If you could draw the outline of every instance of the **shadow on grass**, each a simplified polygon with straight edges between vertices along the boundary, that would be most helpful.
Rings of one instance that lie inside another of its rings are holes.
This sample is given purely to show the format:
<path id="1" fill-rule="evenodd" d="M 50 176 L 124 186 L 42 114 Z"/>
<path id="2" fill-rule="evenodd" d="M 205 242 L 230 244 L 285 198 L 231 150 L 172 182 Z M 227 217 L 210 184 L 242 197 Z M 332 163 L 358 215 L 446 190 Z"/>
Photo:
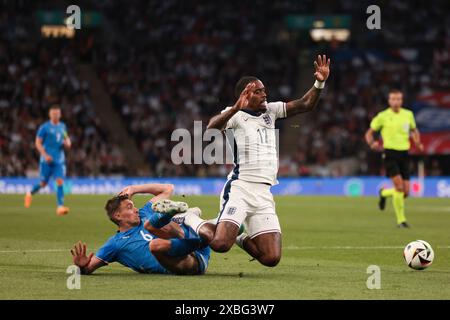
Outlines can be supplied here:
<path id="1" fill-rule="evenodd" d="M 134 277 L 151 277 L 168 278 L 172 277 L 183 278 L 193 278 L 191 277 L 200 278 L 209 278 L 207 279 L 216 278 L 237 278 L 241 277 L 250 278 L 248 277 L 255 278 L 260 278 L 262 279 L 266 277 L 262 274 L 246 273 L 241 272 L 219 273 L 212 272 L 202 275 L 181 275 L 169 274 L 147 273 L 141 273 L 131 272 L 123 271 L 125 272 L 117 271 L 111 272 L 100 272 L 89 275 L 89 277 L 96 277 L 98 276 L 105 277 L 109 276 L 114 277 L 119 277 L 126 276 L 131 278 Z"/>

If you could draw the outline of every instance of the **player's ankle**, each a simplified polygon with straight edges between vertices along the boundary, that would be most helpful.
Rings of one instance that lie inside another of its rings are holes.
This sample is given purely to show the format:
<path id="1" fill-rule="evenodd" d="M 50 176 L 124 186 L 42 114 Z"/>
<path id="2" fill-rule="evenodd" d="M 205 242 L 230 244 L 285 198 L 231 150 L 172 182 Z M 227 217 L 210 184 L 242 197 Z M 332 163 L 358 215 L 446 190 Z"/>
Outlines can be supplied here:
<path id="1" fill-rule="evenodd" d="M 248 234 L 244 232 L 242 233 L 237 237 L 235 242 L 240 248 L 244 249 L 244 241 L 248 238 Z"/>

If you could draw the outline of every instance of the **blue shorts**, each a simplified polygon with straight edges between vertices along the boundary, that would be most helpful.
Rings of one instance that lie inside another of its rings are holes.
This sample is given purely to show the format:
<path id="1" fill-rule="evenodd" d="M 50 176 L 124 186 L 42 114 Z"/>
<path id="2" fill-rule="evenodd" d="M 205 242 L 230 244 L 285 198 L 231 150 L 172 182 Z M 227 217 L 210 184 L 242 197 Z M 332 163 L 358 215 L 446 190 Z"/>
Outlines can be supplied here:
<path id="1" fill-rule="evenodd" d="M 210 247 L 208 246 L 204 248 L 193 252 L 198 262 L 199 268 L 198 275 L 205 274 L 209 264 L 210 254 Z M 173 273 L 160 264 L 158 260 L 153 255 L 154 259 L 151 267 L 144 270 L 132 269 L 140 273 L 144 273 L 165 274 L 171 274 Z"/>
<path id="2" fill-rule="evenodd" d="M 209 264 L 210 254 L 210 247 L 208 246 L 202 249 L 194 251 L 194 254 L 198 262 L 199 268 L 198 275 L 205 274 Z M 153 260 L 150 268 L 145 269 L 145 271 L 141 270 L 133 269 L 136 271 L 142 273 L 169 274 L 173 273 L 160 264 L 158 260 L 153 256 L 154 262 Z"/>
<path id="3" fill-rule="evenodd" d="M 205 274 L 209 264 L 210 254 L 211 248 L 208 246 L 202 249 L 198 250 L 197 250 L 194 252 L 199 264 L 199 274 Z"/>
<path id="4" fill-rule="evenodd" d="M 50 163 L 44 162 L 40 162 L 40 164 L 39 168 L 40 172 L 39 176 L 41 181 L 47 183 L 52 176 L 56 179 L 60 178 L 64 180 L 66 173 L 66 165 L 63 163 L 56 163 L 52 162 Z"/>

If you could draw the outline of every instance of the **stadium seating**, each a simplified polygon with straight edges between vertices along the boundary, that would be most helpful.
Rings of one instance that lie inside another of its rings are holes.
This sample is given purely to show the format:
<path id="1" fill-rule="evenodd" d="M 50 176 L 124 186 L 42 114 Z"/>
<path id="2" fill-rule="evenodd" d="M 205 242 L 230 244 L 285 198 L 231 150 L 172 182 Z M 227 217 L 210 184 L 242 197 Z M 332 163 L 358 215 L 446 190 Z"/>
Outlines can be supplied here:
<path id="1" fill-rule="evenodd" d="M 311 57 L 318 52 L 327 52 L 333 58 L 332 73 L 325 94 L 317 109 L 302 123 L 297 149 L 280 154 L 280 176 L 339 176 L 345 174 L 380 174 L 380 158 L 366 147 L 362 136 L 374 114 L 385 107 L 386 93 L 393 85 L 405 91 L 407 107 L 412 105 L 420 92 L 448 91 L 450 80 L 448 32 L 442 25 L 446 13 L 438 10 L 442 1 L 432 2 L 430 10 L 414 10 L 404 1 L 386 3 L 383 13 L 383 29 L 368 35 L 364 27 L 366 16 L 364 2 L 336 1 L 332 12 L 353 12 L 352 40 L 348 43 L 314 43 L 307 38 L 289 42 L 289 32 L 283 23 L 285 15 L 313 11 L 314 2 L 281 1 L 271 4 L 262 1 L 222 3 L 218 19 L 217 6 L 208 1 L 182 1 L 169 0 L 162 2 L 137 1 L 130 3 L 104 1 L 95 8 L 103 12 L 110 28 L 116 32 L 113 43 L 104 33 L 98 32 L 91 61 L 110 96 L 115 109 L 125 121 L 130 137 L 136 141 L 149 166 L 151 176 L 223 176 L 229 167 L 200 165 L 174 166 L 170 160 L 170 134 L 176 128 L 192 129 L 194 120 L 202 120 L 204 125 L 211 116 L 234 101 L 234 84 L 241 75 L 252 74 L 264 79 L 271 101 L 298 97 L 299 56 Z M 88 85 L 76 76 L 77 51 L 73 43 L 61 43 L 58 52 L 50 52 L 36 34 L 27 35 L 35 45 L 19 45 L 25 29 L 33 27 L 29 22 L 19 25 L 16 11 L 14 22 L 7 17 L 13 15 L 6 9 L 2 12 L 0 50 L 2 86 L 0 90 L 1 128 L 0 142 L 2 167 L 0 174 L 4 176 L 32 174 L 37 168 L 37 154 L 33 147 L 34 133 L 46 116 L 44 110 L 53 99 L 59 99 L 64 105 L 64 116 L 75 142 L 75 151 L 69 158 L 69 175 L 121 174 L 126 172 L 122 150 L 110 142 L 94 113 Z M 436 157 L 429 157 L 426 164 L 430 174 L 445 174 L 447 160 Z M 412 23 L 395 24 L 398 15 Z M 405 48 L 404 43 L 415 43 L 415 49 Z M 420 16 L 421 12 L 427 12 L 427 17 Z"/>

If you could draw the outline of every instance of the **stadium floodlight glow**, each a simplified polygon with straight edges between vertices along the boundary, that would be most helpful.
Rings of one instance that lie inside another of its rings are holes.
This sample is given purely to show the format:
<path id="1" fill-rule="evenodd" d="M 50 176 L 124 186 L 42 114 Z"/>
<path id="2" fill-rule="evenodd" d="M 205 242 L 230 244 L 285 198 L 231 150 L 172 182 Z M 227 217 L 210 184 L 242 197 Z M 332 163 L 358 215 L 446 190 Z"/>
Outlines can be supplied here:
<path id="1" fill-rule="evenodd" d="M 68 38 L 73 38 L 75 35 L 75 29 L 71 29 L 64 25 L 43 25 L 41 28 L 41 33 L 43 37 L 48 38 L 54 37 L 55 38 L 59 38 L 63 37 Z"/>
<path id="2" fill-rule="evenodd" d="M 311 38 L 315 41 L 321 41 L 323 40 L 328 41 L 335 40 L 342 41 L 346 41 L 349 39 L 350 35 L 350 30 L 348 29 L 330 29 L 316 28 L 310 30 L 310 34 Z M 316 24 L 319 24 L 320 21 L 316 21 L 315 25 Z"/>
<path id="3" fill-rule="evenodd" d="M 313 24 L 314 28 L 324 28 L 325 26 L 325 22 L 322 20 L 315 20 Z"/>

